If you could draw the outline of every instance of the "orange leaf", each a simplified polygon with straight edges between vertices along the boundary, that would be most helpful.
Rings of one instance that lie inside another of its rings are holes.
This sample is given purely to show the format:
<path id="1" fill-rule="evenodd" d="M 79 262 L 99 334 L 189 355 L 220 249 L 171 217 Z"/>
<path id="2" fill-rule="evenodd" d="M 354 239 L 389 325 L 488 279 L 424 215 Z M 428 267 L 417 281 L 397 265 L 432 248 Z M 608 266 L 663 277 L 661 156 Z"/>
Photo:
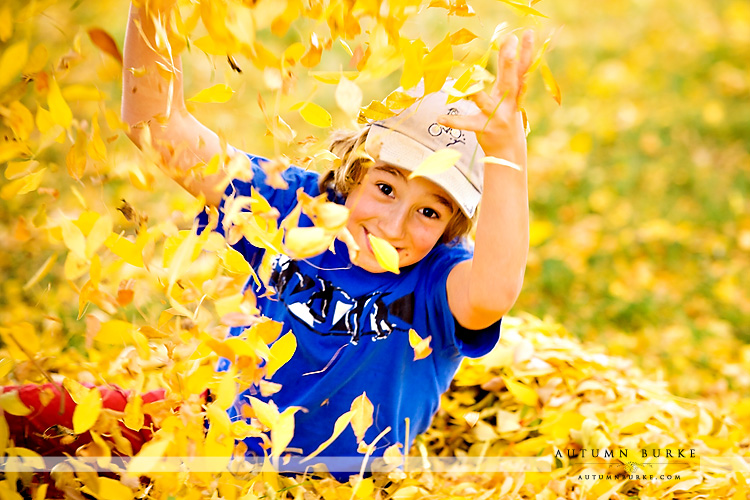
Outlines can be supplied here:
<path id="1" fill-rule="evenodd" d="M 105 53 L 116 59 L 121 65 L 123 61 L 122 56 L 115 41 L 107 32 L 100 28 L 90 28 L 87 33 L 93 44 Z"/>

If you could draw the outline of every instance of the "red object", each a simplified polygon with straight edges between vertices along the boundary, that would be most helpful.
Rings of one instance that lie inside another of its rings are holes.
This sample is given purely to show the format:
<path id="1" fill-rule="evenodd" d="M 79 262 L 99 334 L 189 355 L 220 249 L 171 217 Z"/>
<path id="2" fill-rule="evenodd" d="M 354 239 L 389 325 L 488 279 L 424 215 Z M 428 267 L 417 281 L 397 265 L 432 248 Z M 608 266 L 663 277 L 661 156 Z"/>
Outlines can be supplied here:
<path id="1" fill-rule="evenodd" d="M 72 420 L 76 404 L 66 390 L 62 391 L 63 404 L 61 405 L 60 387 L 50 383 L 41 385 L 2 386 L 2 393 L 17 391 L 21 400 L 32 412 L 25 416 L 17 416 L 5 413 L 5 418 L 8 423 L 10 438 L 16 446 L 30 449 L 44 456 L 61 456 L 65 454 L 74 455 L 77 448 L 92 441 L 89 432 L 76 436 L 72 433 L 73 425 Z M 137 432 L 127 428 L 121 421 L 120 426 L 122 434 L 131 444 L 135 454 L 152 436 L 154 431 L 150 416 L 146 415 L 143 429 Z M 102 397 L 103 408 L 119 411 L 123 411 L 127 403 L 129 392 L 115 387 L 98 387 Z M 155 390 L 142 395 L 144 404 L 164 399 L 165 395 L 164 390 Z"/>

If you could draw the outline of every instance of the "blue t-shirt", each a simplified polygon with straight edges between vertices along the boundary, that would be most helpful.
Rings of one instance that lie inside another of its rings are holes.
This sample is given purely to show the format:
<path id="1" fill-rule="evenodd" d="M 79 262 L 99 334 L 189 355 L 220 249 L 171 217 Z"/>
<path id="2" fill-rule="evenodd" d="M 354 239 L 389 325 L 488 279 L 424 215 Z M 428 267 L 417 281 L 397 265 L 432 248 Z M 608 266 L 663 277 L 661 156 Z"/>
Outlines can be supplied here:
<path id="1" fill-rule="evenodd" d="M 293 406 L 305 408 L 295 414 L 295 435 L 288 448 L 301 449 L 303 455 L 311 453 L 333 433 L 335 419 L 350 409 L 353 400 L 365 392 L 374 406 L 374 423 L 366 432 L 364 440 L 369 443 L 387 427 L 392 428 L 377 444 L 373 456 L 381 456 L 388 446 L 401 442 L 407 451 L 414 437 L 427 429 L 439 405 L 440 395 L 447 390 L 463 356 L 478 357 L 489 352 L 499 339 L 500 322 L 480 331 L 467 331 L 454 320 L 447 301 L 446 280 L 453 266 L 472 257 L 471 249 L 462 244 L 452 245 L 438 244 L 421 261 L 402 269 L 398 275 L 389 272 L 371 273 L 350 263 L 345 245 L 337 240 L 334 249 L 307 260 L 292 260 L 283 255 L 275 259 L 269 286 L 276 290 L 276 294 L 258 293 L 257 305 L 263 315 L 283 323 L 282 333 L 293 331 L 298 345 L 293 357 L 274 374 L 271 380 L 282 385 L 282 390 L 265 399 L 255 387 L 240 394 L 229 412 L 232 419 L 242 419 L 240 409 L 250 395 L 263 400 L 272 399 L 281 410 Z M 253 187 L 280 212 L 280 221 L 295 207 L 298 187 L 313 197 L 319 195 L 318 174 L 291 167 L 282 174 L 289 187 L 285 190 L 273 189 L 265 184 L 266 175 L 258 164 L 265 159 L 249 155 L 254 173 L 251 183 L 235 180 L 227 187 L 224 199 L 233 195 L 249 196 Z M 362 458 L 352 427 L 348 427 L 320 456 Z M 421 338 L 431 336 L 432 354 L 414 362 L 414 351 L 409 342 L 409 329 L 414 329 Z M 243 239 L 233 245 L 257 271 L 264 252 Z M 217 369 L 226 370 L 229 362 L 223 359 Z M 313 225 L 304 215 L 299 226 Z M 229 334 L 238 336 L 243 328 L 233 328 Z M 405 435 L 407 417 L 409 421 L 409 436 Z M 251 278 L 247 286 L 257 286 Z M 223 200 L 219 210 L 223 216 Z"/>

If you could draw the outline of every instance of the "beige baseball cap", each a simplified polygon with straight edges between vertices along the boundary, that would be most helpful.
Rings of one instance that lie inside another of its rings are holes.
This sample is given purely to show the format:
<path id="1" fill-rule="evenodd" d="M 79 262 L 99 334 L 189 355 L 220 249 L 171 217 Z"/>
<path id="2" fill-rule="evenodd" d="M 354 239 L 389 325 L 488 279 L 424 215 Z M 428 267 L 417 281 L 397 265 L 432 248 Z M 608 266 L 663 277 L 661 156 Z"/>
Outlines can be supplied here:
<path id="1" fill-rule="evenodd" d="M 429 156 L 436 151 L 447 148 L 461 152 L 461 156 L 457 163 L 446 171 L 424 176 L 445 190 L 469 218 L 473 217 L 481 197 L 483 172 L 482 159 L 485 155 L 473 132 L 450 128 L 439 124 L 436 119 L 441 115 L 473 115 L 481 110 L 471 101 L 464 99 L 447 104 L 449 96 L 445 89 L 452 87 L 454 81 L 449 81 L 441 90 L 423 97 L 424 88 L 422 83 L 405 93 L 420 99 L 396 115 L 386 119 L 372 122 L 365 143 L 365 152 L 372 157 L 383 162 L 412 172 Z"/>

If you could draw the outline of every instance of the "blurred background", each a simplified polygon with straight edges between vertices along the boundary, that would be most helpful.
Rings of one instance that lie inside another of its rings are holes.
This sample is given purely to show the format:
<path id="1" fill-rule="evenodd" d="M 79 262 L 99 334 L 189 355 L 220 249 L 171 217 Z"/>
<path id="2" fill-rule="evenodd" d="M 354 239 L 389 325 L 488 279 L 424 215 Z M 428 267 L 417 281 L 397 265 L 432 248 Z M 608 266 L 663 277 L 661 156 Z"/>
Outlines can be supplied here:
<path id="1" fill-rule="evenodd" d="M 447 8 L 431 7 L 406 21 L 401 33 L 433 47 L 447 34 L 466 27 L 478 38 L 453 49 L 455 59 L 469 61 L 484 53 L 498 24 L 508 22 L 506 31 L 527 26 L 536 29 L 539 46 L 550 37 L 544 57 L 560 90 L 562 106 L 557 105 L 538 70 L 531 76 L 525 105 L 531 126 L 529 168 L 532 219 L 531 250 L 524 289 L 511 314 L 528 313 L 562 325 L 576 337 L 605 346 L 609 352 L 635 360 L 653 380 L 666 380 L 675 394 L 711 400 L 739 416 L 750 416 L 750 405 L 740 397 L 750 388 L 750 107 L 750 3 L 740 0 L 675 0 L 543 1 L 533 5 L 546 19 L 498 1 L 471 1 L 476 16 L 446 16 Z M 138 215 L 152 227 L 169 222 L 176 228 L 187 229 L 199 207 L 134 148 L 118 124 L 121 64 L 103 49 L 105 36 L 89 34 L 95 27 L 109 34 L 121 51 L 129 3 L 122 1 L 9 1 L 0 6 L 0 124 L 3 140 L 0 156 L 4 171 L 0 205 L 0 326 L 7 331 L 22 323 L 38 332 L 40 353 L 57 341 L 83 350 L 88 324 L 79 315 L 79 293 L 87 277 L 67 259 L 63 219 L 81 221 L 81 213 L 108 214 L 116 232 L 135 237 Z M 294 162 L 316 167 L 313 158 L 328 130 L 307 124 L 292 106 L 310 100 L 331 111 L 334 127 L 353 127 L 355 118 L 337 107 L 334 84 L 324 83 L 299 63 L 292 68 L 286 96 L 270 90 L 275 78 L 238 54 L 234 71 L 223 56 L 211 56 L 192 45 L 183 53 L 187 97 L 215 84 L 228 84 L 235 92 L 225 103 L 188 103 L 197 117 L 239 148 L 270 157 L 283 151 Z M 159 279 L 116 264 L 101 250 L 105 272 L 100 289 L 114 297 L 129 286 L 133 298 L 104 311 L 140 324 L 155 324 L 166 304 Z M 309 33 L 326 28 L 322 22 L 301 18 L 280 38 L 262 25 L 255 37 L 276 55 L 296 41 L 310 48 Z M 367 102 L 383 98 L 399 84 L 400 67 L 383 65 L 381 74 L 357 81 Z M 346 46 L 335 40 L 313 72 L 352 71 L 350 50 L 357 54 L 357 37 Z M 266 134 L 266 122 L 257 102 L 260 95 L 270 116 L 277 113 L 297 132 L 290 144 Z M 44 112 L 57 107 L 53 86 L 58 85 L 76 120 L 67 132 Z M 442 2 L 462 13 L 462 2 Z"/>

